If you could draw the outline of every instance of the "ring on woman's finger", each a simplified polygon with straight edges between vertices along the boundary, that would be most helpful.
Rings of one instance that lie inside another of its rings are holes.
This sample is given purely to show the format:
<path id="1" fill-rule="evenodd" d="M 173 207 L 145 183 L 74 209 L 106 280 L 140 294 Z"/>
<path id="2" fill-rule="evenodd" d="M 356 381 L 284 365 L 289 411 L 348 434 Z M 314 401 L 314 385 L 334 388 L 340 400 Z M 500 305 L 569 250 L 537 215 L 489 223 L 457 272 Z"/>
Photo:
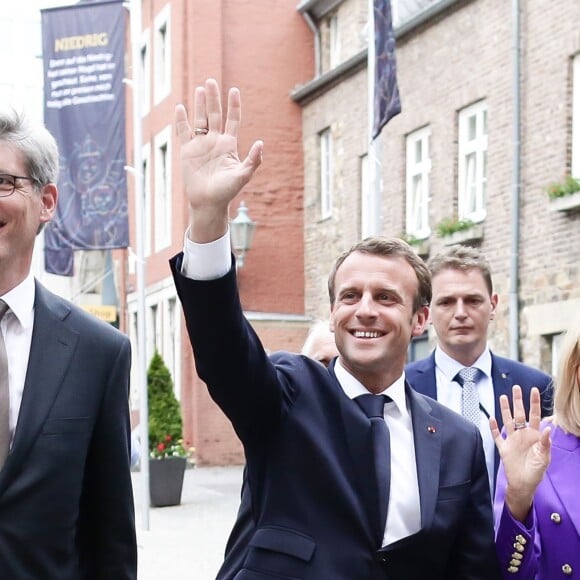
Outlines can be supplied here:
<path id="1" fill-rule="evenodd" d="M 527 425 L 525 421 L 516 421 L 514 418 L 513 425 L 515 430 L 523 429 L 527 427 Z"/>
<path id="2" fill-rule="evenodd" d="M 208 133 L 210 131 L 206 128 L 201 128 L 195 127 L 193 130 L 193 135 L 204 135 Z"/>

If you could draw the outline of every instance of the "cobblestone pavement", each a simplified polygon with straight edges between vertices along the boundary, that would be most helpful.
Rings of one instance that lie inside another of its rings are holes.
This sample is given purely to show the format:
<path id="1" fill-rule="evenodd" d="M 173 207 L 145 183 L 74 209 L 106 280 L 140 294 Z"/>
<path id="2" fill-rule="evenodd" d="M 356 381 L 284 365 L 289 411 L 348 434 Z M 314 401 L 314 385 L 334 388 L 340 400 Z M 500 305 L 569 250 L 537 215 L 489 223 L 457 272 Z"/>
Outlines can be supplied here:
<path id="1" fill-rule="evenodd" d="M 224 548 L 238 508 L 242 475 L 242 466 L 195 468 L 186 470 L 185 474 L 181 506 L 149 508 L 149 531 L 143 528 L 142 490 L 140 472 L 133 472 L 139 563 L 138 580 L 214 580 L 222 561 Z"/>

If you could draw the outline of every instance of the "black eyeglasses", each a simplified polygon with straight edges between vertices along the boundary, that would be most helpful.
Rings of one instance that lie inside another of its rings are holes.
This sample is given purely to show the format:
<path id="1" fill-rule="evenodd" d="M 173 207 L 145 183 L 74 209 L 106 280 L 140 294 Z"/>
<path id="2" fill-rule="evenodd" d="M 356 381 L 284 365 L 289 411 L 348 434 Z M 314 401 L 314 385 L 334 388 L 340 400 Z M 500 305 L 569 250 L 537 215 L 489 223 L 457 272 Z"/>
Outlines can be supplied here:
<path id="1" fill-rule="evenodd" d="M 27 180 L 32 182 L 38 184 L 37 180 L 33 178 L 25 176 L 18 176 L 2 173 L 0 173 L 0 197 L 7 197 L 13 194 L 16 188 L 16 181 L 20 179 L 21 180 Z"/>

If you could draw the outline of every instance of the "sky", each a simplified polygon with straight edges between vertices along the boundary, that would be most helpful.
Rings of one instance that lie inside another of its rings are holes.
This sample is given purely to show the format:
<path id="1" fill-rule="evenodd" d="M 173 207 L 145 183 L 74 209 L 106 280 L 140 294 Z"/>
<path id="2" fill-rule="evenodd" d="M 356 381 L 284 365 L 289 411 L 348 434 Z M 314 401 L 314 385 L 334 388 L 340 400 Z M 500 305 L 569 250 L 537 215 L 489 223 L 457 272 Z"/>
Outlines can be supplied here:
<path id="1" fill-rule="evenodd" d="M 77 2 L 68 0 L 3 0 L 0 15 L 0 52 L 3 56 L 2 60 L 3 72 L 0 78 L 0 107 L 10 106 L 40 119 L 42 118 L 42 84 L 43 74 L 41 52 L 41 9 L 70 5 Z"/>

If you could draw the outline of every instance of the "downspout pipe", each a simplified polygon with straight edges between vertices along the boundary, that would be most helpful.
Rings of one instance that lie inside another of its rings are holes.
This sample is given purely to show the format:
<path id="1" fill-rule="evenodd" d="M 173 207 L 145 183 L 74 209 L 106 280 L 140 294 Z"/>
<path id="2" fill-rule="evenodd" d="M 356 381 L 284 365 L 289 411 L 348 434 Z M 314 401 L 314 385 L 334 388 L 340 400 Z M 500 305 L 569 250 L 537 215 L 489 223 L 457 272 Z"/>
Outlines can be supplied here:
<path id="1" fill-rule="evenodd" d="M 312 32 L 314 37 L 315 65 L 315 75 L 316 77 L 320 76 L 322 71 L 321 56 L 321 47 L 320 32 L 313 19 L 309 12 L 303 11 L 303 16 L 308 26 Z"/>
<path id="2" fill-rule="evenodd" d="M 520 220 L 521 172 L 521 43 L 520 0 L 512 0 L 512 39 L 513 45 L 512 52 L 513 66 L 512 87 L 513 93 L 512 97 L 513 115 L 513 165 L 512 174 L 511 233 L 510 271 L 509 306 L 509 330 L 510 340 L 509 349 L 510 359 L 519 360 L 519 254 Z"/>

